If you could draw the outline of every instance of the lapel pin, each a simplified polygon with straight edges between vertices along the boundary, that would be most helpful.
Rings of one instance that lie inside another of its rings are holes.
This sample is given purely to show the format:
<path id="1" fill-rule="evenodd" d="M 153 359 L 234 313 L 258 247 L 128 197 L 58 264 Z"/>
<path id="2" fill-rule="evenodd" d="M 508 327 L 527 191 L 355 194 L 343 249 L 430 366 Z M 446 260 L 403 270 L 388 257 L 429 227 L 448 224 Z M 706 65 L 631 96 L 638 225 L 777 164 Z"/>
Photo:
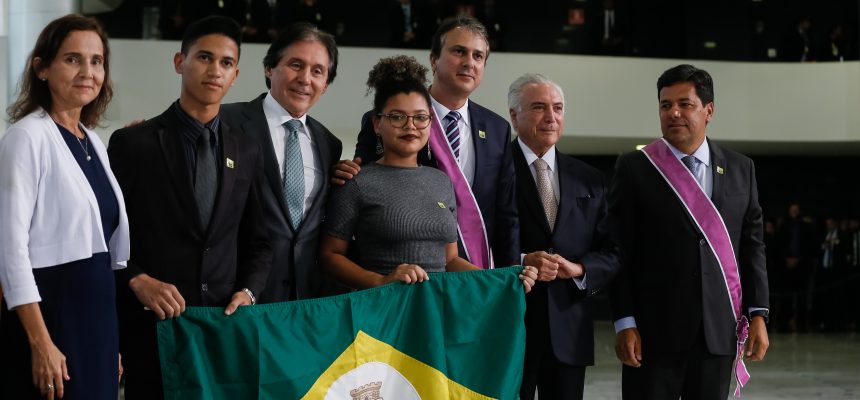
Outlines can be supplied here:
<path id="1" fill-rule="evenodd" d="M 235 163 L 232 159 L 228 158 L 226 158 L 226 166 L 231 169 L 235 168 Z"/>
<path id="2" fill-rule="evenodd" d="M 479 136 L 481 139 L 485 139 L 486 137 L 486 132 L 482 130 L 479 130 L 478 132 Z"/>
<path id="3" fill-rule="evenodd" d="M 721 166 L 717 166 L 716 170 L 718 174 L 724 174 L 724 170 Z"/>
<path id="4" fill-rule="evenodd" d="M 444 203 L 442 202 L 437 202 L 437 205 L 441 208 L 443 209 L 446 208 Z"/>

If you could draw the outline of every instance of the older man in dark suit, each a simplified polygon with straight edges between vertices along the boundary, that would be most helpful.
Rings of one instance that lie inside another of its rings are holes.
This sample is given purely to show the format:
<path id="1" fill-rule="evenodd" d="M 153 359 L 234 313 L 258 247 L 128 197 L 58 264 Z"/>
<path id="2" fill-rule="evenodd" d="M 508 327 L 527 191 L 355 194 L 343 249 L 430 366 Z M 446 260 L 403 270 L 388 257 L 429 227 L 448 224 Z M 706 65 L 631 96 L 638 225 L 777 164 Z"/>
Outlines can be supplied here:
<path id="1" fill-rule="evenodd" d="M 512 125 L 519 136 L 512 143 L 517 189 L 517 202 L 519 213 L 520 239 L 525 264 L 539 267 L 539 281 L 527 298 L 526 324 L 527 334 L 524 373 L 520 396 L 524 399 L 534 399 L 536 387 L 541 398 L 562 399 L 581 399 L 583 395 L 585 367 L 594 363 L 593 323 L 587 299 L 608 284 L 620 266 L 618 252 L 608 235 L 606 187 L 602 173 L 575 158 L 561 153 L 555 146 L 564 131 L 564 100 L 562 88 L 541 74 L 525 74 L 510 85 L 508 100 Z"/>
<path id="2" fill-rule="evenodd" d="M 502 117 L 470 100 L 469 96 L 477 89 L 481 82 L 489 53 L 489 44 L 485 27 L 474 18 L 463 16 L 447 18 L 440 25 L 432 41 L 430 61 L 434 77 L 430 92 L 435 123 L 440 123 L 445 136 L 438 143 L 444 144 L 434 148 L 430 145 L 419 153 L 419 163 L 442 169 L 453 182 L 457 198 L 458 222 L 461 234 L 458 246 L 461 257 L 482 268 L 519 264 L 519 233 L 514 191 L 514 170 L 511 156 L 510 125 Z M 340 162 L 336 169 L 335 183 L 340 183 L 358 173 L 360 163 L 378 159 L 382 153 L 381 144 L 374 133 L 369 112 L 364 115 L 356 149 L 356 160 Z"/>
<path id="3" fill-rule="evenodd" d="M 762 214 L 758 201 L 754 167 L 751 159 L 720 146 L 705 137 L 705 130 L 714 113 L 712 78 L 707 72 L 689 65 L 680 65 L 664 72 L 658 80 L 659 114 L 663 136 L 639 151 L 622 155 L 617 162 L 615 178 L 610 191 L 610 218 L 623 254 L 623 268 L 612 288 L 611 297 L 617 335 L 616 352 L 623 364 L 622 390 L 624 399 L 727 399 L 733 371 L 742 383 L 748 378 L 741 357 L 762 360 L 769 344 L 765 324 L 768 311 L 768 290 L 763 241 Z"/>
<path id="4" fill-rule="evenodd" d="M 307 23 L 299 23 L 290 26 L 273 42 L 263 60 L 266 84 L 271 89 L 250 102 L 227 105 L 224 112 L 227 119 L 241 126 L 263 149 L 266 179 L 264 203 L 269 218 L 266 222 L 273 239 L 274 255 L 273 265 L 268 285 L 260 296 L 261 302 L 274 302 L 317 297 L 328 293 L 331 289 L 317 267 L 318 244 L 328 191 L 328 177 L 332 166 L 341 156 L 342 144 L 326 127 L 307 114 L 333 81 L 337 73 L 338 53 L 334 38 L 329 34 Z"/>
<path id="5" fill-rule="evenodd" d="M 124 194 L 129 218 L 132 252 L 127 269 L 116 272 L 120 329 L 120 347 L 126 374 L 125 398 L 129 400 L 163 398 L 156 335 L 156 319 L 179 317 L 186 305 L 226 307 L 224 313 L 230 316 L 239 306 L 254 304 L 265 285 L 271 264 L 271 249 L 262 220 L 258 180 L 262 175 L 263 158 L 259 146 L 219 116 L 220 102 L 238 74 L 240 28 L 234 21 L 224 17 L 209 17 L 189 25 L 180 50 L 174 57 L 175 71 L 183 77 L 180 97 L 163 114 L 141 124 L 118 130 L 112 135 L 108 151 L 112 168 Z"/>

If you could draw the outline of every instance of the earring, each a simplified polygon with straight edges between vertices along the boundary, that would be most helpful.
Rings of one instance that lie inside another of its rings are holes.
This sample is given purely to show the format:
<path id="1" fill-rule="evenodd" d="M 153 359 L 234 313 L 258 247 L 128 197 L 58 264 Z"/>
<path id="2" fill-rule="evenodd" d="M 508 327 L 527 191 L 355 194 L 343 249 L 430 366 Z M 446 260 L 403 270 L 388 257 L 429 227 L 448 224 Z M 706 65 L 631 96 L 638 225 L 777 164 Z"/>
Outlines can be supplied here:
<path id="1" fill-rule="evenodd" d="M 383 154 L 384 150 L 382 141 L 381 140 L 381 135 L 377 134 L 377 141 L 376 150 L 376 154 L 380 155 Z"/>

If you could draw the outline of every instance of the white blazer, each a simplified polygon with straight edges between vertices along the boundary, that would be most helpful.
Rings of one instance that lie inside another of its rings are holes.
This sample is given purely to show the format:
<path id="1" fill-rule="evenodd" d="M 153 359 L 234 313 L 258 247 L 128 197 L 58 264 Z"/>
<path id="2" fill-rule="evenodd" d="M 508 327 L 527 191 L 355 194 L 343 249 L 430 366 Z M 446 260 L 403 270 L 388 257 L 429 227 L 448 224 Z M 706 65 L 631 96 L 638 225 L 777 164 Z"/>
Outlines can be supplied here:
<path id="1" fill-rule="evenodd" d="M 108 157 L 104 145 L 95 133 L 87 129 L 83 129 L 106 173 L 117 199 L 119 210 L 119 225 L 113 234 L 109 245 L 105 243 L 98 203 L 86 177 L 74 158 L 55 123 L 44 110 L 39 109 L 10 126 L 0 141 L 0 281 L 9 310 L 21 305 L 42 301 L 31 269 L 49 267 L 91 257 L 95 253 L 110 251 L 113 269 L 124 268 L 129 256 L 129 231 L 123 196 L 110 168 Z"/>

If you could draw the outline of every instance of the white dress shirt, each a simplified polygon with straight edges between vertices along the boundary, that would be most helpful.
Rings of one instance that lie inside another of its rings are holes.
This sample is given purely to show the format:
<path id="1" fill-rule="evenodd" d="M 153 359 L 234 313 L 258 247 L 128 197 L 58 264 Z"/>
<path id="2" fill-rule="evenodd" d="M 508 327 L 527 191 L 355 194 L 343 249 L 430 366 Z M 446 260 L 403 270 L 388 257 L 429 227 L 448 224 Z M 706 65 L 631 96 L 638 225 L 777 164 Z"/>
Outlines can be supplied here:
<path id="1" fill-rule="evenodd" d="M 40 108 L 9 127 L 0 141 L 0 231 L 0 280 L 8 308 L 41 301 L 32 269 L 50 267 L 88 258 L 97 253 L 110 252 L 113 269 L 124 268 L 129 257 L 129 229 L 122 192 L 111 171 L 107 151 L 96 133 L 82 127 L 109 180 L 119 206 L 119 223 L 109 243 L 105 243 L 98 201 L 86 177 L 68 147 L 55 122 Z"/>
<path id="2" fill-rule="evenodd" d="M 304 169 L 304 202 L 303 213 L 307 213 L 309 209 L 320 192 L 324 183 L 323 170 L 318 154 L 318 145 L 306 123 L 307 114 L 300 117 L 294 117 L 273 98 L 270 91 L 265 97 L 263 103 L 263 108 L 282 179 L 284 171 L 284 145 L 287 132 L 283 124 L 292 119 L 297 119 L 302 123 L 298 133 Z"/>
<path id="3" fill-rule="evenodd" d="M 475 170 L 475 147 L 472 138 L 472 133 L 468 108 L 469 100 L 467 100 L 462 107 L 456 110 L 450 110 L 437 101 L 431 96 L 432 107 L 444 130 L 443 119 L 447 116 L 450 111 L 456 111 L 462 116 L 458 122 L 458 127 L 460 134 L 460 144 L 458 164 L 466 179 L 470 186 L 473 186 Z"/>

